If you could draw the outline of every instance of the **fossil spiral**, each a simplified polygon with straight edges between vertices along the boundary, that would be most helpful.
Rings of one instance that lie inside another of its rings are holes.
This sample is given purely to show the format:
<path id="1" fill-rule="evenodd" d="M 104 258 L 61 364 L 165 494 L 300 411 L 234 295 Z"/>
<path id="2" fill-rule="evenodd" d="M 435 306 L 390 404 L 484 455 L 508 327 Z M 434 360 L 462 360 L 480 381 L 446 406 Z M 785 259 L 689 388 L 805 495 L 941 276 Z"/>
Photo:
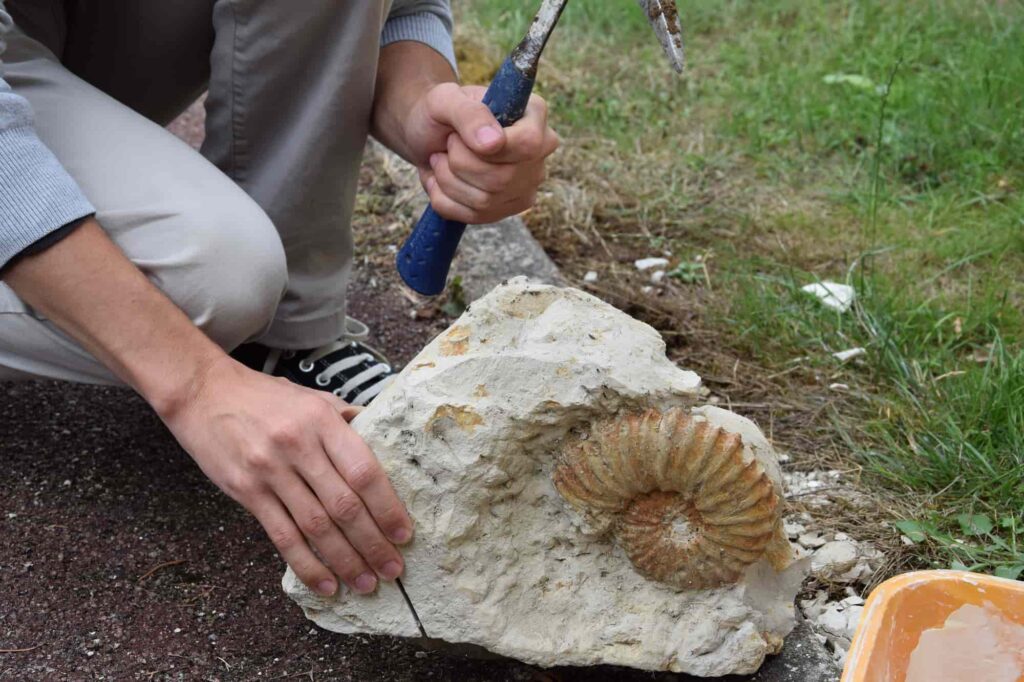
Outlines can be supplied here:
<path id="1" fill-rule="evenodd" d="M 757 459 L 744 455 L 743 440 L 678 407 L 662 412 L 652 410 L 624 414 L 595 423 L 587 436 L 573 439 L 563 449 L 553 472 L 554 484 L 563 498 L 584 515 L 611 521 L 612 533 L 639 573 L 651 579 L 684 589 L 707 589 L 737 582 L 747 567 L 765 555 L 779 522 L 779 499 L 772 482 Z"/>

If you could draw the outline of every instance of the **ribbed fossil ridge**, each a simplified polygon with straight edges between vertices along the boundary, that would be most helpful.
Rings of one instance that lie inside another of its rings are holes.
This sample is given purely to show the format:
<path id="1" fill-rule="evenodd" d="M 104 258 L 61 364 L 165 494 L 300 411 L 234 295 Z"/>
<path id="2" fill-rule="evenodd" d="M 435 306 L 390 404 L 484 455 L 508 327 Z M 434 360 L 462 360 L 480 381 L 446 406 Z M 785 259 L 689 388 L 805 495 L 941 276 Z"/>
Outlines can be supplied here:
<path id="1" fill-rule="evenodd" d="M 591 517 L 610 518 L 613 534 L 639 573 L 651 579 L 684 589 L 707 589 L 737 582 L 746 568 L 764 555 L 779 521 L 779 500 L 770 479 L 757 459 L 744 460 L 742 439 L 676 407 L 663 413 L 655 410 L 625 414 L 596 423 L 587 437 L 571 440 L 564 449 L 552 475 L 557 490 L 575 509 Z"/>

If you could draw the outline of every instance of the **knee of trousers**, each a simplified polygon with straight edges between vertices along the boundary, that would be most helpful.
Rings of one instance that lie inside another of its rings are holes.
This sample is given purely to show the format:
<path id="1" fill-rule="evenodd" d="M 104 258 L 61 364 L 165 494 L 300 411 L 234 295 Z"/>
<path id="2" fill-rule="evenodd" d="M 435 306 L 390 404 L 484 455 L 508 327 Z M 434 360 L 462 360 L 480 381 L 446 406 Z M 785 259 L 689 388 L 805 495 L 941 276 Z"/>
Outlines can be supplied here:
<path id="1" fill-rule="evenodd" d="M 287 285 L 287 270 L 284 250 L 279 236 L 270 219 L 256 203 L 240 192 L 241 196 L 230 200 L 205 201 L 191 208 L 180 210 L 175 217 L 179 256 L 174 259 L 174 266 L 156 268 L 152 273 L 158 285 L 213 341 L 228 351 L 263 334 L 270 325 Z"/>

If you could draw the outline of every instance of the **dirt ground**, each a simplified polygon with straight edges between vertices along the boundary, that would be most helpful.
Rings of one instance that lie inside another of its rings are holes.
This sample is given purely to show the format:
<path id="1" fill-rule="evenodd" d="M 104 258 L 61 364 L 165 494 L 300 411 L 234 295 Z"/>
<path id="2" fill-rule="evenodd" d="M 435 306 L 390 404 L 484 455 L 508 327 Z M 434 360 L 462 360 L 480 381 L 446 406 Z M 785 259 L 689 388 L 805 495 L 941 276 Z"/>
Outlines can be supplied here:
<path id="1" fill-rule="evenodd" d="M 4 544 L 0 565 L 0 680 L 233 680 L 276 679 L 417 681 L 426 679 L 472 681 L 668 680 L 680 678 L 612 668 L 541 670 L 511 661 L 476 661 L 419 649 L 415 644 L 391 638 L 335 635 L 315 628 L 279 588 L 284 566 L 254 519 L 207 481 L 141 399 L 128 390 L 52 383 L 0 384 L 0 431 L 3 435 L 0 475 L 0 534 Z M 360 281 L 353 288 L 353 313 L 386 332 L 379 343 L 399 361 L 407 360 L 444 322 L 410 320 L 407 301 L 388 283 L 379 281 L 377 291 Z"/>

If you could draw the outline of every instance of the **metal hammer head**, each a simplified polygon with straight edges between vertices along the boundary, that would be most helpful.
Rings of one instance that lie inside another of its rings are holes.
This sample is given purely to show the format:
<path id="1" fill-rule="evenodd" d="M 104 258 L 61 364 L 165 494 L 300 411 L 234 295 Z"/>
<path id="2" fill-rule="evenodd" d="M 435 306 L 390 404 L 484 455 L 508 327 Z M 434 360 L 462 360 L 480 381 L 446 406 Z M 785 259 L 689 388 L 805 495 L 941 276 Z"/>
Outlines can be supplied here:
<path id="1" fill-rule="evenodd" d="M 678 72 L 682 72 L 684 64 L 684 49 L 682 37 L 682 28 L 675 0 L 638 0 L 638 3 L 644 11 L 657 35 L 673 68 Z"/>
<path id="2" fill-rule="evenodd" d="M 528 33 L 512 55 L 516 67 L 522 72 L 535 76 L 541 55 L 551 34 L 569 0 L 545 0 L 531 26 Z M 681 25 L 675 0 L 637 0 L 655 31 L 673 68 L 681 74 L 684 64 L 684 50 Z"/>

